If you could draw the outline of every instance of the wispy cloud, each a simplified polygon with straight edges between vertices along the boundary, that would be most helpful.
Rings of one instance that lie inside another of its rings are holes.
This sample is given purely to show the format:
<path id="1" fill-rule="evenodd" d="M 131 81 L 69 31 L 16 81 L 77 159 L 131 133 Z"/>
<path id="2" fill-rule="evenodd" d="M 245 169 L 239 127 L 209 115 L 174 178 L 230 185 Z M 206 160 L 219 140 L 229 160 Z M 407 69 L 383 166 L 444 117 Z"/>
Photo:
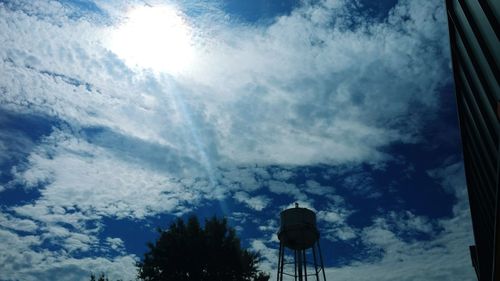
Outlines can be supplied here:
<path id="1" fill-rule="evenodd" d="M 63 208 L 76 206 L 85 213 L 91 211 L 96 214 L 117 217 L 133 217 L 142 218 L 147 215 L 163 212 L 183 212 L 183 202 L 193 204 L 199 199 L 199 195 L 194 188 L 186 190 L 181 182 L 165 173 L 144 168 L 132 162 L 127 162 L 115 157 L 106 150 L 60 131 L 52 133 L 38 149 L 29 156 L 26 170 L 18 172 L 16 179 L 26 186 L 36 185 L 41 181 L 47 183 L 40 192 L 42 197 L 37 203 L 49 208 L 56 207 Z M 28 205 L 28 209 L 33 208 Z"/>
<path id="2" fill-rule="evenodd" d="M 243 192 L 239 191 L 241 192 L 236 192 L 233 197 L 238 201 L 245 204 L 249 207 L 257 211 L 261 211 L 262 210 L 269 204 L 271 200 L 268 198 L 264 196 L 260 196 L 250 197 L 247 193 Z"/>
<path id="3" fill-rule="evenodd" d="M 339 280 L 350 280 L 355 277 L 359 280 L 371 280 L 375 279 L 384 280 L 472 280 L 476 278 L 471 268 L 467 248 L 472 242 L 471 226 L 469 210 L 465 208 L 467 199 L 459 194 L 466 189 L 462 163 L 449 163 L 437 169 L 440 173 L 436 180 L 442 181 L 442 188 L 448 188 L 446 182 L 453 177 L 455 182 L 457 200 L 453 217 L 436 220 L 434 227 L 428 218 L 413 215 L 407 212 L 399 215 L 391 214 L 385 217 L 376 218 L 371 226 L 364 228 L 361 234 L 363 241 L 371 245 L 371 249 L 381 251 L 381 255 L 376 259 L 363 262 L 355 262 L 348 266 L 327 269 L 329 276 L 334 276 Z M 406 240 L 402 234 L 409 231 L 418 231 L 432 234 L 432 239 L 417 240 Z M 442 229 L 438 232 L 434 232 L 435 227 Z"/>
<path id="4" fill-rule="evenodd" d="M 305 5 L 288 16 L 279 17 L 271 26 L 233 26 L 223 21 L 215 21 L 216 31 L 209 33 L 210 37 L 199 39 L 208 41 L 199 52 L 196 67 L 181 77 L 158 77 L 132 72 L 113 54 L 102 45 L 108 30 L 107 26 L 82 19 L 70 19 L 62 12 L 58 12 L 64 24 L 57 25 L 26 13 L 2 8 L 5 45 L 2 50 L 5 95 L 3 105 L 24 111 L 27 102 L 31 109 L 60 117 L 76 126 L 104 126 L 128 135 L 170 146 L 189 156 L 200 158 L 204 153 L 213 162 L 300 164 L 385 161 L 389 157 L 379 149 L 394 142 L 414 142 L 421 126 L 419 111 L 433 109 L 438 102 L 437 91 L 446 79 L 447 48 L 443 41 L 446 33 L 444 18 L 431 15 L 444 13 L 440 5 L 417 5 L 403 1 L 392 12 L 386 22 L 362 24 L 355 29 L 346 29 L 341 22 L 342 5 Z M 203 31 L 211 22 L 196 27 Z"/>

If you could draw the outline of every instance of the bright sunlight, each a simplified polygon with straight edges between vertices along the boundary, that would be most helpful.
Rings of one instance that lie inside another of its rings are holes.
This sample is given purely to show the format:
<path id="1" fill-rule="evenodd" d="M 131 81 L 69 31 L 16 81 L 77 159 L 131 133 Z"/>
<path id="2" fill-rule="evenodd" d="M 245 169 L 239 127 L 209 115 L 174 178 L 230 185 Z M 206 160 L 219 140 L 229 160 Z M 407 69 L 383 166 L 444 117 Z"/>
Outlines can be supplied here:
<path id="1" fill-rule="evenodd" d="M 192 62 L 194 57 L 194 50 L 191 40 L 191 30 L 183 18 L 181 13 L 172 7 L 166 6 L 147 6 L 132 9 L 128 14 L 125 21 L 112 33 L 109 44 L 109 48 L 129 65 L 129 67 L 137 67 L 147 69 L 151 69 L 157 72 L 166 72 L 172 74 L 183 73 Z"/>

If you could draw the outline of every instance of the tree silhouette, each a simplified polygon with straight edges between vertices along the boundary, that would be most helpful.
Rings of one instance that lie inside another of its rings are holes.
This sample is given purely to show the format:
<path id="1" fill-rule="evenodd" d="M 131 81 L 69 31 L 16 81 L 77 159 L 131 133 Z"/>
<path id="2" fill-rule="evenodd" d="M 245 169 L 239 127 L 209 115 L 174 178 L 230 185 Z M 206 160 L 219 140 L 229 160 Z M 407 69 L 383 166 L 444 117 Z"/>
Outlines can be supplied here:
<path id="1" fill-rule="evenodd" d="M 96 279 L 96 276 L 92 273 L 90 277 L 90 281 L 109 281 L 109 280 L 102 272 L 98 279 Z"/>
<path id="2" fill-rule="evenodd" d="M 160 236 L 155 243 L 148 243 L 149 250 L 144 256 L 144 260 L 138 263 L 138 276 L 141 280 L 150 281 L 268 281 L 270 276 L 260 271 L 256 268 L 260 259 L 259 254 L 241 248 L 240 241 L 236 235 L 235 230 L 229 227 L 225 218 L 221 219 L 214 217 L 206 221 L 203 229 L 197 218 L 193 216 L 185 223 L 182 219 L 178 219 L 166 230 L 159 229 Z"/>
<path id="3" fill-rule="evenodd" d="M 90 281 L 112 281 L 108 279 L 104 273 L 101 273 L 97 279 L 96 280 L 96 275 L 95 275 L 92 273 L 90 277 Z M 122 281 L 120 280 L 115 280 L 118 281 Z"/>

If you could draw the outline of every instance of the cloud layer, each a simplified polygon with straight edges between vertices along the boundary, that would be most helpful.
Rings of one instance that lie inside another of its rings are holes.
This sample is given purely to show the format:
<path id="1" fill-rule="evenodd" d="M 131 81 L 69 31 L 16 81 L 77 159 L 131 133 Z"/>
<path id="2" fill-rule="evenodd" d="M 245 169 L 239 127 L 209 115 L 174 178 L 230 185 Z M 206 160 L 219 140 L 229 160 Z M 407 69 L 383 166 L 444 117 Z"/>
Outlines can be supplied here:
<path id="1" fill-rule="evenodd" d="M 386 280 L 455 280 L 459 277 L 469 280 L 472 273 L 462 247 L 471 243 L 468 213 L 460 163 L 429 168 L 426 177 L 455 198 L 452 217 L 432 218 L 404 208 L 394 210 L 380 206 L 364 224 L 354 222 L 353 216 L 364 211 L 349 195 L 373 203 L 388 199 L 390 194 L 377 183 L 374 173 L 408 160 L 388 152 L 392 145 L 421 144 L 425 128 L 439 113 L 442 91 L 450 82 L 446 19 L 442 2 L 400 0 L 383 19 L 369 18 L 347 0 L 302 2 L 290 14 L 254 24 L 239 22 L 228 18 L 220 3 L 161 3 L 183 17 L 192 33 L 193 63 L 181 71 L 163 72 L 127 65 L 112 50 L 109 41 L 130 8 L 144 5 L 138 2 L 116 3 L 108 1 L 79 6 L 74 3 L 48 1 L 0 3 L 0 121 L 5 128 L 0 133 L 0 192 L 26 192 L 35 194 L 33 200 L 4 204 L 0 210 L 0 261 L 6 280 L 51 280 L 54 275 L 73 280 L 85 280 L 91 272 L 109 272 L 111 278 L 134 278 L 132 266 L 139 257 L 126 251 L 127 242 L 121 238 L 104 236 L 103 218 L 140 221 L 160 214 L 183 215 L 215 202 L 227 209 L 249 246 L 263 253 L 264 268 L 272 269 L 276 250 L 276 213 L 294 201 L 318 211 L 318 220 L 324 227 L 324 239 L 333 245 L 349 245 L 357 252 L 367 249 L 358 259 L 329 263 L 328 274 L 342 280 L 363 276 Z M 196 5 L 197 13 L 188 13 Z"/>

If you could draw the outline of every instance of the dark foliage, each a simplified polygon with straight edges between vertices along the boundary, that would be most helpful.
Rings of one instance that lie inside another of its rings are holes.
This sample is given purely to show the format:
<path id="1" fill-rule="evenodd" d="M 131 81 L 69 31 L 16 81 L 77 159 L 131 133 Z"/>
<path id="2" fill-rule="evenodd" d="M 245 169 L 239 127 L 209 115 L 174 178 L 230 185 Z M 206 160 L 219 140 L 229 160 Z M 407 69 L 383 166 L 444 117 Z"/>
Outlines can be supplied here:
<path id="1" fill-rule="evenodd" d="M 112 281 L 108 279 L 104 273 L 101 273 L 97 279 L 96 280 L 96 276 L 92 273 L 90 277 L 90 281 Z M 122 280 L 118 280 L 116 281 L 120 281 Z"/>
<path id="2" fill-rule="evenodd" d="M 227 220 L 214 217 L 206 221 L 203 229 L 196 217 L 190 217 L 186 224 L 181 218 L 171 224 L 167 231 L 159 229 L 160 236 L 155 243 L 148 243 L 149 251 L 145 254 L 143 262 L 138 263 L 138 276 L 141 280 L 150 281 L 268 281 L 270 276 L 257 270 L 257 265 L 260 260 L 259 254 L 241 248 L 239 239 L 236 235 L 234 230 L 227 225 Z"/>

